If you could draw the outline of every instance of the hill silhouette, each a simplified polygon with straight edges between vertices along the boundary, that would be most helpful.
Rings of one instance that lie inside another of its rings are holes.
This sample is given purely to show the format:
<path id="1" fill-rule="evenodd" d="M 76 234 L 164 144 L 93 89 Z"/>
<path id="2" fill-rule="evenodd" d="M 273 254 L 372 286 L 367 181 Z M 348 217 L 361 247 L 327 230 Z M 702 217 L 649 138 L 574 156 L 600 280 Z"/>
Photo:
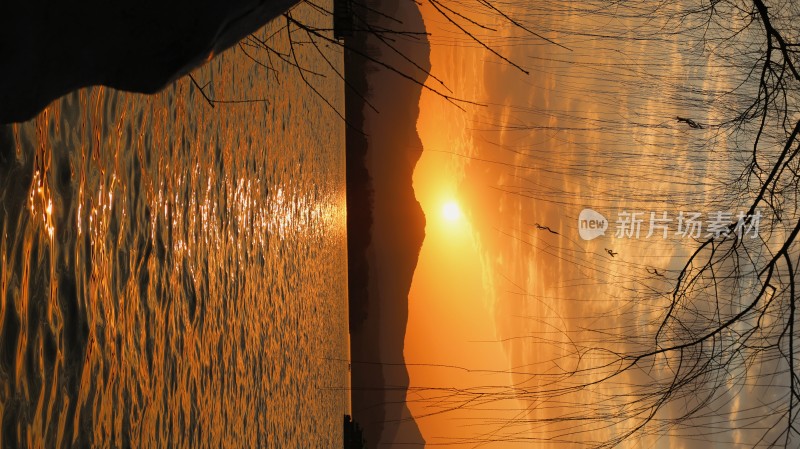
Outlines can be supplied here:
<path id="1" fill-rule="evenodd" d="M 424 440 L 405 403 L 405 396 L 410 381 L 404 364 L 403 351 L 408 312 L 408 295 L 424 237 L 425 217 L 413 191 L 412 176 L 423 147 L 416 130 L 421 87 L 389 69 L 359 55 L 366 54 L 424 83 L 430 66 L 427 39 L 404 36 L 394 38 L 392 46 L 422 68 L 416 67 L 370 34 L 356 31 L 346 42 L 352 50 L 346 52 L 346 78 L 349 84 L 366 96 L 367 103 L 352 91 L 347 92 L 347 121 L 357 128 L 348 130 L 348 231 L 350 268 L 351 337 L 353 418 L 363 426 L 367 447 L 374 448 L 378 444 L 406 443 L 424 445 Z M 397 19 L 403 30 L 424 31 L 422 17 L 415 3 L 394 1 L 367 4 L 382 14 L 370 14 L 370 26 L 398 29 Z"/>

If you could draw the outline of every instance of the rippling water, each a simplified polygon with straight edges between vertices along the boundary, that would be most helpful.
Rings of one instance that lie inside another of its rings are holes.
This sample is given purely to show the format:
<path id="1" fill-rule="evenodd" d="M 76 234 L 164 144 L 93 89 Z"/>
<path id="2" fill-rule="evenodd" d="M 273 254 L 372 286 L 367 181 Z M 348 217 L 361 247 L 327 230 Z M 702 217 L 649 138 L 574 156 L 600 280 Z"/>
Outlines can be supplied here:
<path id="1" fill-rule="evenodd" d="M 248 59 L 266 54 L 253 49 L 228 51 L 193 75 L 216 100 L 270 99 L 266 102 L 209 105 L 186 78 L 154 96 L 142 96 L 94 87 L 66 96 L 28 123 L 0 128 L 1 271 L 0 276 L 0 406 L 2 447 L 290 447 L 342 447 L 341 418 L 345 408 L 346 365 L 330 360 L 346 358 L 346 250 L 343 122 L 309 90 L 291 67 L 277 65 L 279 77 Z M 343 105 L 342 83 L 332 77 L 310 80 L 333 105 Z M 298 49 L 301 64 L 320 71 L 328 65 L 311 51 Z M 323 47 L 332 63 L 342 69 L 341 51 Z M 325 20 L 306 12 L 306 21 Z M 265 37 L 277 28 L 261 31 Z"/>

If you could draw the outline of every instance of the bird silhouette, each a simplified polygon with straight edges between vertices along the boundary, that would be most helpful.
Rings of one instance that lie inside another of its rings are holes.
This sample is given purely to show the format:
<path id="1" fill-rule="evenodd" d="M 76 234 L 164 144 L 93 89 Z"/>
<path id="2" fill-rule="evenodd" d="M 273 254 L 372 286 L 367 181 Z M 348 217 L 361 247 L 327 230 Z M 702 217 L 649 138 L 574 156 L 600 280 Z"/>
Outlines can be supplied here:
<path id="1" fill-rule="evenodd" d="M 656 268 L 646 267 L 646 271 L 649 273 L 657 276 L 664 277 L 664 275 L 663 273 L 659 273 L 657 269 Z M 652 272 L 651 270 L 652 268 Z"/>
<path id="2" fill-rule="evenodd" d="M 605 247 L 605 251 L 612 257 L 618 255 L 618 252 L 614 252 L 613 250 L 606 248 Z"/>
<path id="3" fill-rule="evenodd" d="M 547 226 L 543 226 L 538 223 L 535 223 L 536 228 L 540 230 L 545 230 L 551 233 L 556 235 L 560 235 L 559 233 L 553 230 L 549 227 Z"/>
<path id="4" fill-rule="evenodd" d="M 678 122 L 682 122 L 685 123 L 692 128 L 697 129 L 703 129 L 704 127 L 700 124 L 689 118 L 685 118 L 678 116 L 676 118 Z"/>

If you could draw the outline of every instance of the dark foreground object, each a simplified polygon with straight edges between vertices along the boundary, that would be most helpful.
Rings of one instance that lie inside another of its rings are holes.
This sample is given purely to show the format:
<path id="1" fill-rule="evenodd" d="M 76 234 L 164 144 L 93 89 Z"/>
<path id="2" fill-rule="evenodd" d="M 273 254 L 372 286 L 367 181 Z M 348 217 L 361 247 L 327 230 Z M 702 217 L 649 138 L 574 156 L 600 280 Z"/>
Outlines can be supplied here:
<path id="1" fill-rule="evenodd" d="M 365 446 L 365 442 L 363 438 L 363 433 L 361 428 L 354 420 L 353 422 L 350 415 L 344 415 L 344 449 L 363 449 Z"/>
<path id="2" fill-rule="evenodd" d="M 152 93 L 223 51 L 285 11 L 299 0 L 231 0 L 223 2 L 206 0 L 189 0 L 114 2 L 94 0 L 50 2 L 43 0 L 10 0 L 0 2 L 0 124 L 28 120 L 57 98 L 73 90 L 90 85 L 103 85 L 129 91 Z"/>

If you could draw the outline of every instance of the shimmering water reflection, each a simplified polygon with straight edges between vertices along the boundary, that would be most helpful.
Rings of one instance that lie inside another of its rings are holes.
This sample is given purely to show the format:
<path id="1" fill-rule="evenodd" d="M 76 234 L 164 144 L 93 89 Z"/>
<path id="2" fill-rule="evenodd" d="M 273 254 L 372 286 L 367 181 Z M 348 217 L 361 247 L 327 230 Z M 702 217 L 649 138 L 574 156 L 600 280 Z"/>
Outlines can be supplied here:
<path id="1" fill-rule="evenodd" d="M 57 101 L 33 121 L 0 129 L 1 270 L 0 403 L 2 447 L 274 447 L 278 448 L 341 447 L 341 418 L 345 406 L 346 364 L 330 360 L 346 358 L 346 251 L 343 123 L 285 66 L 279 82 L 238 50 L 232 50 L 193 74 L 196 78 L 212 82 L 210 91 L 217 99 L 267 98 L 271 101 L 209 106 L 188 80 L 180 80 L 156 96 L 131 95 L 104 88 L 85 89 Z M 330 79 L 315 86 L 335 105 L 343 104 L 341 84 Z M 329 59 L 341 67 L 341 52 L 328 48 Z M 308 13 L 307 22 L 326 20 Z"/>

